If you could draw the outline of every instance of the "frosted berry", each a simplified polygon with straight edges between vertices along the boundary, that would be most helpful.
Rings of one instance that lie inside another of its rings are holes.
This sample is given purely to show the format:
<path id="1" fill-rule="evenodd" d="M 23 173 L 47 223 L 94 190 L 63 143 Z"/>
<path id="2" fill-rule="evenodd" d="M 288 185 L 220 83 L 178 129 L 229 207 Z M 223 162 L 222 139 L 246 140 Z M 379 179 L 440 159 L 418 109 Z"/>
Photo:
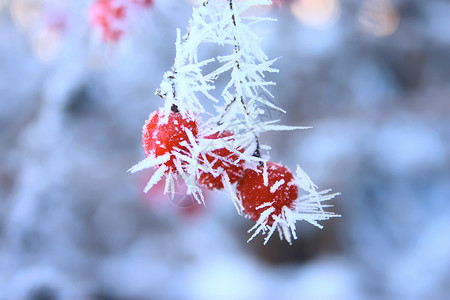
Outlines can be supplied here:
<path id="1" fill-rule="evenodd" d="M 205 164 L 204 157 L 209 162 L 207 163 L 212 164 L 212 169 L 217 172 L 214 174 L 200 170 L 198 177 L 198 181 L 201 185 L 211 189 L 222 189 L 224 188 L 222 172 L 226 172 L 227 175 L 231 184 L 236 183 L 242 176 L 244 172 L 244 160 L 239 160 L 239 156 L 228 149 L 226 147 L 213 150 L 209 153 L 199 156 L 199 160 L 201 164 Z M 205 137 L 205 139 L 210 139 L 210 140 L 229 137 L 233 135 L 233 133 L 229 131 L 225 131 L 220 134 L 216 133 Z"/>
<path id="2" fill-rule="evenodd" d="M 274 216 L 282 217 L 283 208 L 286 207 L 291 210 L 294 210 L 295 201 L 298 197 L 298 187 L 295 183 L 293 174 L 285 167 L 279 164 L 272 162 L 268 162 L 267 167 L 268 185 L 264 184 L 263 166 L 260 166 L 257 171 L 250 169 L 245 170 L 242 178 L 237 185 L 237 196 L 242 201 L 242 205 L 244 209 L 244 213 L 251 219 L 257 223 L 260 218 L 262 213 L 268 209 L 273 208 L 274 210 L 265 221 L 267 225 L 271 226 L 274 222 Z"/>
<path id="3" fill-rule="evenodd" d="M 98 27 L 101 31 L 102 37 L 104 41 L 109 42 L 116 42 L 120 39 L 123 34 L 123 30 L 120 27 L 120 22 L 124 20 L 125 16 L 126 9 L 124 5 L 117 4 L 117 2 L 113 0 L 98 0 L 93 2 L 89 9 L 89 14 L 90 22 L 93 27 Z"/>
<path id="4" fill-rule="evenodd" d="M 189 142 L 187 131 L 191 131 L 194 137 L 197 137 L 198 131 L 196 119 L 188 114 L 184 115 L 178 112 L 170 112 L 167 114 L 161 110 L 159 111 L 153 112 L 143 126 L 143 146 L 146 157 L 153 155 L 157 158 L 167 153 L 171 154 L 169 160 L 163 164 L 168 167 L 166 173 L 172 172 L 176 172 L 176 165 L 175 163 L 177 159 L 174 153 L 178 152 L 187 155 L 189 154 L 188 149 L 181 144 L 184 142 Z"/>

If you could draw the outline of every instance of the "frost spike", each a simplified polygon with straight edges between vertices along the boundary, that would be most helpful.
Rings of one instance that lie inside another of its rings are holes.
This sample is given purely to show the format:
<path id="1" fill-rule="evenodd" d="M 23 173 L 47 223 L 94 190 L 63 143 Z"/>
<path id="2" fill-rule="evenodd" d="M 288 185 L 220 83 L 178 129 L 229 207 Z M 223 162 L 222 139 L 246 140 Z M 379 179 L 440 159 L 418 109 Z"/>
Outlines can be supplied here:
<path id="1" fill-rule="evenodd" d="M 151 188 L 154 185 L 159 182 L 164 175 L 168 168 L 167 166 L 163 165 L 157 169 L 151 178 L 148 182 L 144 189 L 144 192 L 147 193 Z"/>
<path id="2" fill-rule="evenodd" d="M 156 158 L 154 156 L 150 156 L 141 161 L 129 169 L 127 172 L 135 173 L 139 171 L 159 165 L 167 162 L 170 158 L 170 154 L 166 154 Z"/>

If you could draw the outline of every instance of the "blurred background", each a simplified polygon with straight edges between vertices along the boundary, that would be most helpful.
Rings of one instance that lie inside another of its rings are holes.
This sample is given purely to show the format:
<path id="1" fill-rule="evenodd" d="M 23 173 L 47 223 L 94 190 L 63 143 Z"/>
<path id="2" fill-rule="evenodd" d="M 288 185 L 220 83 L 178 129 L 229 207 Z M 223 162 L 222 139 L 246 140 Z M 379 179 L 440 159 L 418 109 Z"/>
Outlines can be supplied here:
<path id="1" fill-rule="evenodd" d="M 275 102 L 289 112 L 281 117 L 284 124 L 314 127 L 309 130 L 264 135 L 263 142 L 272 146 L 271 157 L 293 169 L 299 163 L 321 189 L 331 188 L 343 194 L 332 201 L 333 210 L 343 217 L 326 221 L 322 231 L 306 223 L 297 223 L 298 240 L 291 246 L 274 236 L 265 247 L 261 236 L 246 244 L 253 222 L 238 215 L 225 193 L 206 193 L 207 207 L 192 204 L 192 199 L 180 195 L 170 201 L 157 186 L 147 194 L 141 192 L 150 175 L 148 171 L 130 175 L 126 170 L 145 156 L 141 146 L 141 128 L 148 115 L 164 103 L 153 93 L 173 63 L 176 27 L 185 31 L 193 4 L 183 0 L 158 0 L 127 13 L 119 39 L 106 41 L 100 28 L 90 23 L 88 13 L 92 1 L 0 0 L 0 300 L 55 300 L 64 299 L 121 300 L 174 299 L 346 299 L 448 299 L 450 286 L 450 0 L 277 0 L 272 6 L 257 10 L 255 14 L 279 19 L 255 28 L 269 57 L 281 57 L 276 63 L 279 73 L 267 76 L 278 84 L 272 90 Z M 219 53 L 215 47 L 205 46 L 203 56 L 212 58 Z"/>

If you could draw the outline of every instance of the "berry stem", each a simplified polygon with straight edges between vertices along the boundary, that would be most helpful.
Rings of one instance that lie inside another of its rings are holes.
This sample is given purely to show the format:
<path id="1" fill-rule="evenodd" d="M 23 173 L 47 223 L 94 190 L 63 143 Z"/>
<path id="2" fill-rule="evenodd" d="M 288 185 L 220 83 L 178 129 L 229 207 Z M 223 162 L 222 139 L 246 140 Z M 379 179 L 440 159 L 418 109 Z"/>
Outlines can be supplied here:
<path id="1" fill-rule="evenodd" d="M 171 111 L 174 113 L 179 113 L 179 110 L 177 105 L 173 104 L 171 107 Z"/>
<path id="2" fill-rule="evenodd" d="M 256 141 L 257 145 L 256 148 L 253 154 L 254 157 L 261 158 L 260 149 L 260 145 L 258 140 Z"/>
<path id="3" fill-rule="evenodd" d="M 216 124 L 220 125 L 224 115 L 228 112 L 229 108 L 235 103 L 237 103 L 238 96 L 240 100 L 238 103 L 240 103 L 245 113 L 247 121 L 250 117 L 250 114 L 248 110 L 245 102 L 244 95 L 239 95 L 239 92 L 244 84 L 243 80 L 239 80 L 239 81 L 235 83 L 235 96 L 225 107 L 224 112 L 219 120 Z M 260 149 L 259 137 L 251 126 L 249 126 L 249 130 L 255 138 L 256 143 L 256 147 L 255 151 L 253 155 L 254 157 L 261 158 Z M 238 22 L 236 22 L 236 18 L 234 9 L 233 0 L 229 0 L 229 6 L 231 14 L 232 23 L 235 29 L 239 28 Z M 235 42 L 234 49 L 234 53 L 238 55 L 241 50 L 240 44 L 235 34 L 233 34 L 233 38 Z M 239 58 L 235 60 L 236 65 L 236 69 L 241 73 L 243 73 L 241 69 Z M 249 120 L 249 124 L 256 123 L 252 120 Z"/>

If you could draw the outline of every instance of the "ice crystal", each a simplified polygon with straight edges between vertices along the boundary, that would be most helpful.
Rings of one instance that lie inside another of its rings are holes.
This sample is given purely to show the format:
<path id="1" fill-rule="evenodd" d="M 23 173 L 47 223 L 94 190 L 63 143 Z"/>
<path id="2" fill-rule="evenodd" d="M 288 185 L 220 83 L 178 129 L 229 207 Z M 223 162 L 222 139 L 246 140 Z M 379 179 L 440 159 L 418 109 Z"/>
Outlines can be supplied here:
<path id="1" fill-rule="evenodd" d="M 155 172 L 145 188 L 145 192 L 165 176 L 166 178 L 165 193 L 174 194 L 175 181 L 180 177 L 186 183 L 188 192 L 194 195 L 198 202 L 205 203 L 197 180 L 202 173 L 221 180 L 224 189 L 234 204 L 239 214 L 243 214 L 243 207 L 235 188 L 223 166 L 216 163 L 224 157 L 217 157 L 218 153 L 229 153 L 234 161 L 226 161 L 231 165 L 243 161 L 246 167 L 262 173 L 264 183 L 267 187 L 269 182 L 267 168 L 270 146 L 263 144 L 260 140 L 261 133 L 271 131 L 284 131 L 310 128 L 305 127 L 281 125 L 275 120 L 263 121 L 267 110 L 285 111 L 272 102 L 273 97 L 268 88 L 276 84 L 265 79 L 265 74 L 279 72 L 273 65 L 277 59 L 270 59 L 261 48 L 261 38 L 253 31 L 252 26 L 258 22 L 275 20 L 269 18 L 257 17 L 242 17 L 248 10 L 260 5 L 271 5 L 271 0 L 248 0 L 244 1 L 228 0 L 202 0 L 194 8 L 185 36 L 178 28 L 175 46 L 175 57 L 173 67 L 164 74 L 160 87 L 155 93 L 165 100 L 163 111 L 180 113 L 184 116 L 188 114 L 195 114 L 199 119 L 204 118 L 199 126 L 199 134 L 195 137 L 190 130 L 186 132 L 188 139 L 179 144 L 187 151 L 176 151 L 172 153 L 175 157 L 176 171 L 161 167 Z M 295 231 L 295 221 L 303 220 L 321 228 L 318 222 L 339 216 L 324 210 L 323 202 L 332 198 L 338 194 L 329 194 L 329 190 L 320 192 L 303 170 L 298 166 L 294 182 L 302 192 L 292 208 L 286 207 L 268 223 L 268 219 L 275 210 L 270 201 L 261 205 L 259 209 L 264 209 L 255 225 L 249 232 L 254 231 L 250 240 L 260 233 L 266 234 L 265 244 L 276 230 L 290 243 L 297 238 Z M 230 53 L 213 58 L 199 59 L 198 52 L 199 46 L 205 43 L 215 44 L 225 49 L 231 49 Z M 134 172 L 147 168 L 160 166 L 171 158 L 164 156 L 158 157 L 150 156 L 130 169 Z M 221 91 L 212 92 L 216 87 L 216 80 L 225 76 L 229 79 Z M 270 193 L 274 194 L 286 182 L 281 178 L 270 187 Z M 207 111 L 204 100 L 212 101 L 215 111 Z M 205 75 L 204 68 L 213 62 L 216 67 Z"/>
<path id="2" fill-rule="evenodd" d="M 317 222 L 332 218 L 341 216 L 331 212 L 325 211 L 324 208 L 332 206 L 322 204 L 340 194 L 338 193 L 330 194 L 331 190 L 317 191 L 317 187 L 303 170 L 298 165 L 293 183 L 297 185 L 300 190 L 300 194 L 294 205 L 293 210 L 286 206 L 283 207 L 281 215 L 272 215 L 275 210 L 271 203 L 265 203 L 256 209 L 267 208 L 261 214 L 255 225 L 248 231 L 250 233 L 254 231 L 252 235 L 248 241 L 250 241 L 259 234 L 267 234 L 264 240 L 264 245 L 268 242 L 273 233 L 278 230 L 281 239 L 285 238 L 290 245 L 293 239 L 297 239 L 295 223 L 298 221 L 305 221 L 319 228 L 324 228 Z M 270 191 L 274 191 L 282 184 L 281 180 L 276 182 L 270 187 Z M 269 216 L 272 216 L 275 221 L 269 226 Z"/>

